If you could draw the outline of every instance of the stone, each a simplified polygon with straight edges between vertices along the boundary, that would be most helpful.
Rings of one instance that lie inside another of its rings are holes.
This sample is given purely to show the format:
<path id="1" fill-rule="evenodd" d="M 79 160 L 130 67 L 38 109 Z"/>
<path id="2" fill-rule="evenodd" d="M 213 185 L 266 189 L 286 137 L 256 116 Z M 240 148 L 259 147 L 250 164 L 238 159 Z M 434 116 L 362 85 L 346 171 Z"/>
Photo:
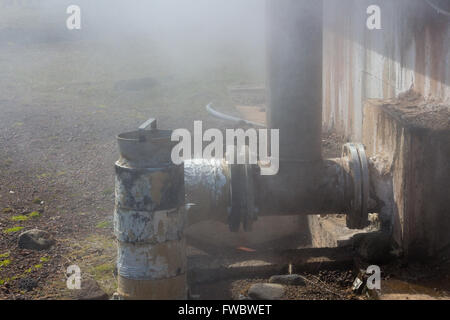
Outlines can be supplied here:
<path id="1" fill-rule="evenodd" d="M 87 278 L 88 279 L 83 279 L 81 282 L 81 289 L 77 290 L 74 290 L 74 298 L 77 300 L 108 300 L 109 298 L 107 294 L 101 289 L 97 282 L 93 279 Z"/>
<path id="2" fill-rule="evenodd" d="M 301 275 L 295 274 L 292 274 L 288 275 L 275 275 L 271 277 L 270 276 L 269 282 L 272 283 L 286 285 L 305 285 L 305 281 L 303 277 Z"/>
<path id="3" fill-rule="evenodd" d="M 18 245 L 20 249 L 39 250 L 45 250 L 50 248 L 55 242 L 55 241 L 48 232 L 37 229 L 33 229 L 24 232 L 20 234 L 18 241 Z"/>
<path id="4" fill-rule="evenodd" d="M 285 290 L 284 286 L 279 284 L 267 283 L 258 283 L 251 286 L 248 292 L 249 297 L 254 300 L 280 300 L 284 296 Z"/>
<path id="5" fill-rule="evenodd" d="M 18 284 L 20 289 L 23 290 L 30 291 L 37 287 L 38 285 L 36 280 L 28 277 L 24 278 L 22 278 L 20 279 Z"/>

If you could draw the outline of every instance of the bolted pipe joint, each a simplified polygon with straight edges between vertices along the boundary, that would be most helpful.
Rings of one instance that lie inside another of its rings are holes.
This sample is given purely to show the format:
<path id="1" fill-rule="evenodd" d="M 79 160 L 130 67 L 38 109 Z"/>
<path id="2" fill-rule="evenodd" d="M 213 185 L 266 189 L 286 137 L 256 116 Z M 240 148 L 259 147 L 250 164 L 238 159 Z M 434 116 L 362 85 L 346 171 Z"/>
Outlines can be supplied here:
<path id="1" fill-rule="evenodd" d="M 118 139 L 120 158 L 115 165 L 116 178 L 114 224 L 114 232 L 118 245 L 118 257 L 117 261 L 118 277 L 118 294 L 125 299 L 185 299 L 187 294 L 186 273 L 186 247 L 184 233 L 185 220 L 184 199 L 184 170 L 183 165 L 174 165 L 171 161 L 170 157 L 173 144 L 170 139 L 171 131 L 158 130 L 154 121 L 149 121 L 138 131 L 120 134 Z M 152 130 L 146 130 L 148 126 Z"/>

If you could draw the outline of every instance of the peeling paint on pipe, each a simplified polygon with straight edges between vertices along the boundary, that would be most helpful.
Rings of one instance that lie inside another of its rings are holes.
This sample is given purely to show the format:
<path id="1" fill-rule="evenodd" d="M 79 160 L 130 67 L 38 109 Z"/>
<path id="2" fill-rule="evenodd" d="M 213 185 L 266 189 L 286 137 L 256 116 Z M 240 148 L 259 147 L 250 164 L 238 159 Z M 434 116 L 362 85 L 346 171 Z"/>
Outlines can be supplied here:
<path id="1" fill-rule="evenodd" d="M 207 159 L 192 159 L 185 162 L 184 169 L 186 196 L 188 225 L 207 220 L 215 220 L 223 222 L 227 222 L 228 213 L 227 209 L 230 205 L 230 178 L 229 167 L 225 160 Z"/>
<path id="2" fill-rule="evenodd" d="M 186 247 L 184 233 L 186 214 L 184 208 L 184 170 L 183 165 L 173 165 L 170 161 L 171 142 L 170 137 L 171 132 L 154 129 L 150 131 L 126 133 L 118 136 L 119 147 L 121 156 L 115 166 L 116 176 L 114 226 L 114 231 L 118 244 L 118 257 L 117 261 L 118 277 L 118 293 L 125 299 L 185 299 L 187 294 L 186 273 Z"/>

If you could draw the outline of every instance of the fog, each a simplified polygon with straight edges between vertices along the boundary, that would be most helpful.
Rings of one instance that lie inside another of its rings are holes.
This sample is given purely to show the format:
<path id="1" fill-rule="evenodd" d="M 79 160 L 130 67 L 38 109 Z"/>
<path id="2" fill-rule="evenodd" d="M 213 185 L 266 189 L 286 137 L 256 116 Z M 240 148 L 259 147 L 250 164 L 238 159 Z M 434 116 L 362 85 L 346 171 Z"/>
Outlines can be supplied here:
<path id="1" fill-rule="evenodd" d="M 46 0 L 42 1 L 24 0 L 20 6 L 25 6 L 33 12 L 27 19 L 33 29 L 25 32 L 26 38 L 49 37 L 53 35 L 72 41 L 83 39 L 104 43 L 106 42 L 117 47 L 126 46 L 130 40 L 138 41 L 143 45 L 147 45 L 169 60 L 165 62 L 173 64 L 173 68 L 191 66 L 191 70 L 200 69 L 207 64 L 219 63 L 224 56 L 234 56 L 237 61 L 245 59 L 252 65 L 257 62 L 260 69 L 264 50 L 264 18 L 265 0 L 146 0 L 106 0 L 86 1 Z M 66 30 L 66 19 L 70 16 L 66 12 L 68 5 L 78 5 L 81 9 L 81 30 Z M 23 13 L 12 12 L 7 18 L 10 22 L 9 27 L 16 25 L 18 20 L 23 21 Z"/>

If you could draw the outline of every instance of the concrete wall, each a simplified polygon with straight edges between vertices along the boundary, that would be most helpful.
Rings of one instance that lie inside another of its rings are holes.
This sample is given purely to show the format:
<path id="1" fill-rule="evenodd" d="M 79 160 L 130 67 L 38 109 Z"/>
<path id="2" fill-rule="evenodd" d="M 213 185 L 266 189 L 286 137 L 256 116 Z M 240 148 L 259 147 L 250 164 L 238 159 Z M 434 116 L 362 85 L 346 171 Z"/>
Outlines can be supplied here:
<path id="1" fill-rule="evenodd" d="M 439 112 L 429 112 L 426 104 L 417 103 L 411 98 L 402 103 L 395 99 L 390 102 L 385 100 L 366 102 L 363 139 L 368 154 L 371 158 L 371 178 L 375 196 L 382 201 L 383 207 L 380 213 L 383 219 L 389 221 L 394 241 L 407 257 L 417 259 L 437 255 L 450 245 L 450 210 L 448 206 L 448 197 L 450 193 L 450 180 L 448 179 L 450 171 L 450 111 L 443 105 Z"/>
<path id="2" fill-rule="evenodd" d="M 422 0 L 326 0 L 324 7 L 324 50 L 323 93 L 324 97 L 323 114 L 324 129 L 336 131 L 353 141 L 361 141 L 362 137 L 363 106 L 366 99 L 376 99 L 391 98 L 412 88 L 424 96 L 450 101 L 450 18 L 439 13 Z M 368 16 L 367 7 L 374 4 L 379 5 L 381 9 L 382 30 L 368 30 L 366 23 Z"/>

